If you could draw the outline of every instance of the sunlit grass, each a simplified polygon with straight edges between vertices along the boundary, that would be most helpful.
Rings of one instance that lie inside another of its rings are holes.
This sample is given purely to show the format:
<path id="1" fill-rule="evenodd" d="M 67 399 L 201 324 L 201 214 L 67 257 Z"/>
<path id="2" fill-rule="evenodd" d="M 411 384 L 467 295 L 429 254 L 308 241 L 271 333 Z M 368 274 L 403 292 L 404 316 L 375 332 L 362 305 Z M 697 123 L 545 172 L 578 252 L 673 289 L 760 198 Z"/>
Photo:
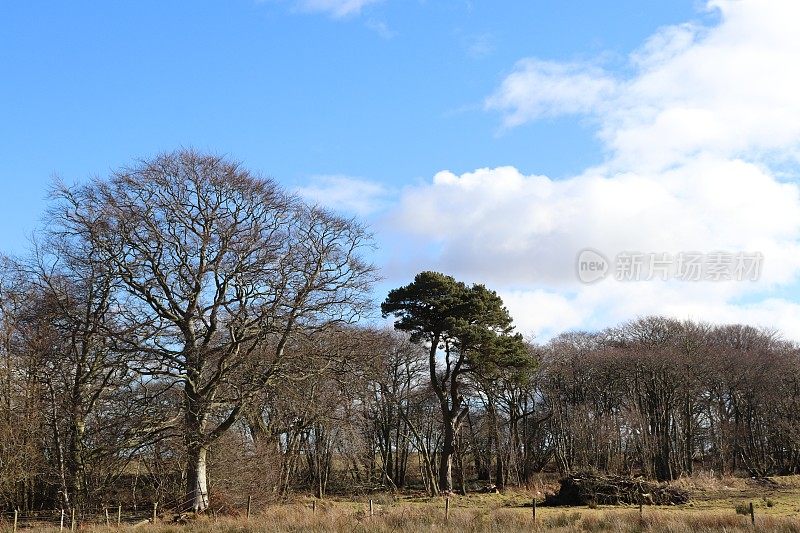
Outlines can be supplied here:
<path id="1" fill-rule="evenodd" d="M 373 496 L 372 516 L 369 511 L 369 496 L 355 501 L 344 498 L 321 500 L 312 505 L 312 498 L 299 496 L 289 503 L 267 505 L 255 510 L 249 520 L 242 515 L 202 516 L 182 524 L 171 523 L 172 516 L 166 515 L 155 525 L 148 523 L 124 526 L 121 530 L 163 533 L 304 532 L 348 531 L 357 532 L 496 532 L 539 531 L 566 532 L 570 531 L 651 532 L 707 532 L 716 531 L 737 532 L 754 531 L 749 514 L 737 514 L 735 508 L 748 509 L 751 501 L 754 506 L 757 531 L 767 531 L 800 533 L 800 476 L 776 478 L 777 486 L 764 487 L 751 479 L 698 477 L 675 482 L 693 493 L 691 504 L 679 506 L 645 506 L 641 515 L 636 506 L 558 507 L 538 506 L 534 523 L 530 498 L 535 490 L 509 489 L 501 494 L 474 494 L 450 497 L 449 512 L 446 517 L 444 497 L 432 498 L 419 494 L 377 494 Z M 84 524 L 80 531 L 97 533 L 110 531 L 108 526 Z"/>

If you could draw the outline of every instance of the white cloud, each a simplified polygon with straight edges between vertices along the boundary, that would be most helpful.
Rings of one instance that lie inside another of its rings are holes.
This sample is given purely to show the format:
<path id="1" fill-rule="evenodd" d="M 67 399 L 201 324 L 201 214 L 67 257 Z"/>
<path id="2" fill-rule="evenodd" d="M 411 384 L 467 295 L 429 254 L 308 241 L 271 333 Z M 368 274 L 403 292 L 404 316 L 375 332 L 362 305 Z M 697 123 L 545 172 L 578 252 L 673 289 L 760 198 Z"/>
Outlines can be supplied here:
<path id="1" fill-rule="evenodd" d="M 590 317 L 589 310 L 575 305 L 575 301 L 567 296 L 550 291 L 542 290 L 512 290 L 510 291 L 501 291 L 500 295 L 509 311 L 514 318 L 517 330 L 527 336 L 548 338 L 562 332 L 582 327 Z"/>
<path id="2" fill-rule="evenodd" d="M 800 34 L 793 23 L 800 18 L 800 3 L 790 0 L 765 3 L 755 0 L 721 0 L 710 2 L 709 7 L 720 10 L 721 23 L 711 28 L 690 24 L 668 27 L 659 31 L 631 56 L 632 76 L 615 78 L 597 66 L 556 63 L 532 59 L 523 59 L 486 102 L 486 107 L 502 112 L 504 126 L 511 127 L 545 116 L 577 113 L 594 115 L 601 121 L 600 136 L 615 155 L 616 162 L 625 168 L 638 167 L 662 168 L 693 157 L 701 152 L 730 157 L 756 153 L 796 158 L 800 144 L 800 70 L 796 66 L 800 50 Z"/>
<path id="3" fill-rule="evenodd" d="M 297 0 L 297 8 L 302 11 L 314 13 L 324 13 L 336 18 L 342 18 L 360 14 L 363 8 L 369 5 L 380 2 L 382 0 Z"/>
<path id="4" fill-rule="evenodd" d="M 380 210 L 387 205 L 387 196 L 390 192 L 384 185 L 368 180 L 339 175 L 325 175 L 312 177 L 308 184 L 295 189 L 296 193 L 308 200 L 315 203 L 343 213 L 365 216 Z"/>
<path id="5" fill-rule="evenodd" d="M 444 170 L 429 182 L 405 188 L 391 220 L 394 226 L 408 229 L 428 256 L 420 261 L 468 280 L 483 281 L 500 290 L 524 332 L 546 337 L 568 328 L 594 328 L 652 313 L 719 322 L 737 321 L 782 328 L 791 338 L 800 339 L 800 306 L 787 295 L 800 295 L 800 187 L 779 177 L 777 168 L 796 174 L 800 140 L 800 34 L 793 25 L 800 16 L 800 3 L 727 0 L 708 4 L 720 12 L 720 22 L 713 27 L 685 24 L 661 29 L 630 56 L 630 76 L 615 76 L 597 66 L 524 58 L 486 101 L 487 109 L 501 112 L 504 127 L 515 127 L 532 120 L 564 114 L 590 115 L 596 119 L 598 134 L 609 154 L 607 162 L 561 181 L 538 175 L 525 175 L 514 167 L 484 168 L 458 175 Z M 758 282 L 617 282 L 609 279 L 594 285 L 581 285 L 575 278 L 576 253 L 588 246 L 612 256 L 625 249 L 646 252 L 715 251 L 759 251 L 765 256 L 762 277 Z"/>
<path id="6" fill-rule="evenodd" d="M 518 126 L 526 122 L 546 116 L 555 116 L 563 114 L 586 113 L 595 109 L 605 100 L 611 97 L 616 88 L 615 81 L 597 68 L 586 65 L 559 63 L 529 58 L 518 62 L 514 71 L 504 79 L 499 89 L 485 101 L 485 108 L 492 110 L 498 110 L 504 113 L 504 126 L 509 127 Z"/>
<path id="7" fill-rule="evenodd" d="M 437 268 L 501 288 L 514 298 L 508 304 L 523 327 L 548 336 L 566 327 L 580 327 L 603 315 L 608 323 L 654 312 L 713 320 L 731 317 L 732 301 L 792 283 L 800 272 L 800 191 L 795 184 L 778 182 L 765 168 L 739 160 L 702 158 L 662 173 L 623 173 L 604 175 L 595 170 L 572 178 L 556 181 L 543 176 L 527 176 L 512 167 L 479 170 L 459 176 L 443 170 L 430 183 L 405 188 L 392 223 L 414 233 L 419 242 L 431 244 Z M 702 251 L 761 252 L 765 259 L 759 282 L 652 282 L 626 283 L 609 280 L 590 286 L 581 285 L 576 278 L 575 263 L 578 252 L 589 246 L 612 258 L 622 251 L 661 252 Z M 751 312 L 744 316 L 764 319 L 764 313 Z M 698 312 L 711 309 L 705 316 Z"/>
<path id="8" fill-rule="evenodd" d="M 745 162 L 701 158 L 661 174 L 623 173 L 607 176 L 594 171 L 569 179 L 552 180 L 545 176 L 525 176 L 512 166 L 479 170 L 458 176 L 446 171 L 438 173 L 431 183 L 407 188 L 402 195 L 396 223 L 422 237 L 426 236 L 439 243 L 439 257 L 444 269 L 467 268 L 475 274 L 504 283 L 569 282 L 574 280 L 573 264 L 577 251 L 589 246 L 611 255 L 627 250 L 672 252 L 698 250 L 760 251 L 780 260 L 765 270 L 765 283 L 784 283 L 792 279 L 796 267 L 789 260 L 800 260 L 800 248 L 796 242 L 800 229 L 800 192 L 794 184 L 779 183 L 761 167 Z"/>

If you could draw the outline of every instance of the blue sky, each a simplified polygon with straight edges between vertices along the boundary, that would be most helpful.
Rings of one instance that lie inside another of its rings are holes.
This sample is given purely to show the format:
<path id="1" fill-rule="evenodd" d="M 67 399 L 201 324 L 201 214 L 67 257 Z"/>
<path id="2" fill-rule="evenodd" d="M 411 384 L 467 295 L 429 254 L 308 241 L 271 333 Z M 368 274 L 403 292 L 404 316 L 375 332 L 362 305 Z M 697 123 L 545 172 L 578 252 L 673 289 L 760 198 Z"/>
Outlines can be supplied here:
<path id="1" fill-rule="evenodd" d="M 46 205 L 45 194 L 53 176 L 77 182 L 162 151 L 186 145 L 228 155 L 323 204 L 368 219 L 383 251 L 375 258 L 386 271 L 386 287 L 405 281 L 421 268 L 435 268 L 499 288 L 525 332 L 545 337 L 564 329 L 600 326 L 649 312 L 712 320 L 776 324 L 800 339 L 800 308 L 795 304 L 798 228 L 795 177 L 798 109 L 798 89 L 795 63 L 763 62 L 765 57 L 796 57 L 796 39 L 780 23 L 793 17 L 791 2 L 760 7 L 758 2 L 625 0 L 612 2 L 373 0 L 234 0 L 223 2 L 7 2 L 0 4 L 0 156 L 0 251 L 21 254 Z M 764 250 L 767 264 L 781 264 L 757 284 L 605 284 L 589 287 L 574 282 L 574 253 L 588 245 L 611 256 L 623 249 L 675 252 L 686 249 Z M 755 119 L 739 121 L 731 110 L 743 110 Z M 742 208 L 754 222 L 740 227 Z M 774 217 L 774 225 L 754 216 Z"/>
<path id="2" fill-rule="evenodd" d="M 583 2 L 570 5 L 560 2 L 384 2 L 365 6 L 360 12 L 337 18 L 329 12 L 311 12 L 290 1 L 237 0 L 222 2 L 5 2 L 0 5 L 0 103 L 2 107 L 0 175 L 5 191 L 0 204 L 0 250 L 18 251 L 44 208 L 43 197 L 54 173 L 71 181 L 105 173 L 136 158 L 179 146 L 192 146 L 224 153 L 290 186 L 319 174 L 359 176 L 398 185 L 429 176 L 444 168 L 462 172 L 479 167 L 511 164 L 527 171 L 563 175 L 600 159 L 600 149 L 579 120 L 554 120 L 497 136 L 497 117 L 482 111 L 482 100 L 522 56 L 536 55 L 556 59 L 603 57 L 614 63 L 659 26 L 698 16 L 691 2 Z"/>

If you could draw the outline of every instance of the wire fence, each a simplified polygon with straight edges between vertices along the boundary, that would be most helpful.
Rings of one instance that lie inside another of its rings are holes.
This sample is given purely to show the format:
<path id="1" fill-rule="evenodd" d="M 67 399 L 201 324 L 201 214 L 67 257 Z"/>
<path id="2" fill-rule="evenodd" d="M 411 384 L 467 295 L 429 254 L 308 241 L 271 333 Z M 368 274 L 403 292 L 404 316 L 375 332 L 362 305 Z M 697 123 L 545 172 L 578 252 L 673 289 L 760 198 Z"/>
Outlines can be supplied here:
<path id="1" fill-rule="evenodd" d="M 80 527 L 91 525 L 101 525 L 114 526 L 131 525 L 151 521 L 153 517 L 153 510 L 127 509 L 118 506 L 100 509 L 84 510 L 69 509 L 27 512 L 15 511 L 7 511 L 0 513 L 0 529 L 8 531 L 15 531 L 19 529 L 57 528 L 61 531 L 73 531 Z"/>
<path id="2" fill-rule="evenodd" d="M 0 511 L 0 531 L 15 531 L 25 529 L 56 528 L 60 531 L 74 531 L 80 528 L 90 526 L 127 526 L 156 521 L 159 515 L 170 514 L 184 508 L 191 500 L 178 498 L 170 501 L 156 502 L 146 506 L 127 507 L 123 505 L 28 511 L 12 510 Z"/>
<path id="3" fill-rule="evenodd" d="M 158 520 L 177 521 L 184 516 L 173 514 L 183 507 L 177 507 L 189 501 L 174 500 L 163 507 L 164 511 L 160 511 L 159 502 L 153 503 L 150 509 L 137 508 L 131 509 L 122 506 L 75 510 L 46 510 L 26 512 L 14 511 L 0 511 L 0 532 L 9 531 L 15 533 L 19 530 L 47 528 L 53 530 L 57 529 L 61 532 L 70 531 L 96 526 L 104 526 L 109 528 L 149 524 L 155 524 Z M 748 515 L 754 531 L 756 527 L 756 516 L 753 501 L 737 504 L 736 514 Z M 522 507 L 530 507 L 530 521 L 537 528 L 537 498 L 533 496 L 529 504 Z M 446 495 L 442 500 L 444 521 L 449 521 L 451 512 L 450 496 Z M 375 515 L 374 499 L 370 499 L 362 517 L 372 519 Z M 246 518 L 251 519 L 252 496 L 247 495 Z M 317 514 L 317 501 L 315 498 L 307 507 L 312 514 Z M 645 517 L 644 507 L 640 501 L 638 513 L 641 520 Z M 243 515 L 246 508 L 241 508 Z"/>

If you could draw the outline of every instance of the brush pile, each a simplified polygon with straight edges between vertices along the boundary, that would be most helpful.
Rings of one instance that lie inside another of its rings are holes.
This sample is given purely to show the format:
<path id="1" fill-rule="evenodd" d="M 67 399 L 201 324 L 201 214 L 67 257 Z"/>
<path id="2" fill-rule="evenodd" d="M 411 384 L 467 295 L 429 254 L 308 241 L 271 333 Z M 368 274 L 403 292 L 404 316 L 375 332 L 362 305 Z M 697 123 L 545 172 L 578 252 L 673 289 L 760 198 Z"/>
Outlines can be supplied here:
<path id="1" fill-rule="evenodd" d="M 558 493 L 547 498 L 545 504 L 550 505 L 618 505 L 623 504 L 642 505 L 671 505 L 684 504 L 689 501 L 689 493 L 682 489 L 665 484 L 648 481 L 642 478 L 637 478 L 589 473 L 578 473 L 563 478 L 560 482 L 560 489 Z"/>

